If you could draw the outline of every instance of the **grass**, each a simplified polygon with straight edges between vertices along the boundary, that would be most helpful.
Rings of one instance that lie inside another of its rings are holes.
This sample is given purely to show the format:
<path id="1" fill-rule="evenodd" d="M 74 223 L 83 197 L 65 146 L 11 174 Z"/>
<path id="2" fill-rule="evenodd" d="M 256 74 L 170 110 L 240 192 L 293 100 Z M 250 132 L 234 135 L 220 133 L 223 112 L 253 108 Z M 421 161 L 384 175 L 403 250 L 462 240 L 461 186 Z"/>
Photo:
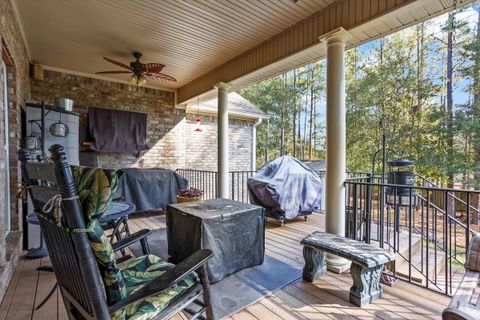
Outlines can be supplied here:
<path id="1" fill-rule="evenodd" d="M 451 249 L 452 254 L 451 259 L 451 266 L 457 269 L 465 269 L 466 256 L 464 247 L 456 246 L 452 246 Z M 429 249 L 435 249 L 435 247 L 439 250 L 444 251 L 442 245 L 436 244 L 433 241 L 423 240 L 423 247 L 427 247 L 427 245 Z M 457 252 L 456 256 L 454 256 L 455 252 Z"/>

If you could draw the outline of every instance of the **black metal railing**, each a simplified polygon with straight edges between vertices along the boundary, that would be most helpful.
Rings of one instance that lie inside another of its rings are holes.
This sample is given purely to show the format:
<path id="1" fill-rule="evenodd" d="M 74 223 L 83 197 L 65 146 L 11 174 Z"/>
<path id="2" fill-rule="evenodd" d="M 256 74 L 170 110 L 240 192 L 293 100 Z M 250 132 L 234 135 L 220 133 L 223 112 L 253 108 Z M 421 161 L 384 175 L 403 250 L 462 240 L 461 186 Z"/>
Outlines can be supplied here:
<path id="1" fill-rule="evenodd" d="M 247 181 L 250 178 L 257 172 L 255 171 L 230 171 L 230 198 L 233 200 L 246 203 L 250 203 Z"/>
<path id="2" fill-rule="evenodd" d="M 436 291 L 449 295 L 454 291 L 463 274 L 467 250 L 472 234 L 480 230 L 480 212 L 479 203 L 480 191 L 441 188 L 422 176 L 416 175 L 416 186 L 386 184 L 380 173 L 358 172 L 348 172 L 346 182 L 346 236 L 370 243 L 376 243 L 380 246 L 395 251 L 398 256 L 393 272 L 396 277 Z M 189 180 L 189 186 L 204 190 L 203 200 L 217 198 L 217 173 L 213 171 L 186 169 L 178 169 L 177 172 Z M 233 171 L 229 173 L 230 198 L 237 201 L 249 202 L 247 181 L 256 171 Z M 316 172 L 321 178 L 325 178 L 325 171 Z"/>
<path id="3" fill-rule="evenodd" d="M 177 169 L 176 172 L 188 180 L 189 187 L 197 188 L 204 191 L 202 199 L 207 200 L 217 198 L 217 172 L 213 171 L 200 170 L 190 169 Z"/>
<path id="4" fill-rule="evenodd" d="M 189 169 L 177 169 L 176 172 L 186 178 L 189 183 L 189 187 L 192 187 L 200 189 L 204 191 L 203 200 L 213 199 L 218 197 L 217 188 L 217 172 L 213 171 Z M 229 195 L 231 199 L 241 202 L 249 203 L 249 195 L 248 191 L 247 180 L 254 175 L 256 171 L 231 171 L 229 174 Z"/>
<path id="5" fill-rule="evenodd" d="M 364 177 L 353 177 L 346 180 L 346 236 L 370 243 L 376 241 L 382 247 L 388 248 L 397 253 L 398 258 L 393 271 L 396 277 L 448 295 L 453 293 L 463 273 L 467 250 L 472 234 L 479 230 L 479 216 L 478 199 L 480 191 L 442 188 L 429 184 L 414 186 L 397 185 L 384 183 L 380 176 L 371 174 Z"/>
<path id="6" fill-rule="evenodd" d="M 203 200 L 213 199 L 217 197 L 217 172 L 213 171 L 190 169 L 177 169 L 176 172 L 186 178 L 189 182 L 189 187 L 192 187 L 204 190 Z M 247 170 L 242 171 L 238 170 L 229 172 L 229 193 L 230 199 L 241 202 L 249 203 L 250 201 L 247 182 L 257 171 Z M 325 178 L 325 171 L 316 172 L 321 178 Z"/>

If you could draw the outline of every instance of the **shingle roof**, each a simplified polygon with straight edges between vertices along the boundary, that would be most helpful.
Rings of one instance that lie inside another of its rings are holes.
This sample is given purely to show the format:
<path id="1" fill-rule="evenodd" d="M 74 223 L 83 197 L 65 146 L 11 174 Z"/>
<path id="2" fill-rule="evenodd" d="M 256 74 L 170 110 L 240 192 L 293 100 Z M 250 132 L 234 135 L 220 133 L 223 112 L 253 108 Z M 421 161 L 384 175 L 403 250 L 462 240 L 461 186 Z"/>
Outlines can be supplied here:
<path id="1" fill-rule="evenodd" d="M 229 114 L 233 116 L 239 116 L 256 119 L 263 118 L 268 118 L 269 116 L 250 102 L 235 92 L 231 92 L 228 96 Z M 215 113 L 216 115 L 217 109 L 218 99 L 214 99 L 200 104 L 199 108 L 200 113 L 204 112 Z M 191 111 L 195 110 L 195 107 L 192 107 Z"/>
<path id="2" fill-rule="evenodd" d="M 324 160 L 303 160 L 302 162 L 306 165 L 311 169 L 317 172 L 325 171 L 326 169 L 326 161 Z"/>

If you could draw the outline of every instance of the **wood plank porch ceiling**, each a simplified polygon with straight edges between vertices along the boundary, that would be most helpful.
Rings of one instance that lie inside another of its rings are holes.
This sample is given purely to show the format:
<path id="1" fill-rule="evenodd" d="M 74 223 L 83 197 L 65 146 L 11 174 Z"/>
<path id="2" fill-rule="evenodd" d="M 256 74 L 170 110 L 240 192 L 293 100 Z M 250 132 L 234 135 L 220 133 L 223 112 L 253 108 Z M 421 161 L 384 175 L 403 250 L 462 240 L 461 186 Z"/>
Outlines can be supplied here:
<path id="1" fill-rule="evenodd" d="M 318 43 L 320 36 L 341 26 L 352 32 L 354 38 L 348 43 L 350 47 L 401 29 L 449 10 L 453 7 L 453 0 L 163 0 L 129 1 L 107 0 L 9 0 L 15 2 L 23 28 L 32 61 L 56 69 L 91 75 L 98 71 L 120 69 L 102 60 L 103 55 L 125 62 L 132 61 L 131 51 L 141 51 L 144 55 L 143 62 L 159 62 L 166 65 L 164 72 L 177 78 L 177 83 L 159 83 L 158 86 L 177 90 L 177 102 L 186 104 L 200 95 L 202 101 L 213 97 L 213 85 L 221 81 L 234 83 L 234 90 L 320 58 L 325 55 L 325 47 Z M 126 81 L 129 75 L 120 75 L 109 78 L 118 81 Z M 458 0 L 459 7 L 474 0 Z"/>

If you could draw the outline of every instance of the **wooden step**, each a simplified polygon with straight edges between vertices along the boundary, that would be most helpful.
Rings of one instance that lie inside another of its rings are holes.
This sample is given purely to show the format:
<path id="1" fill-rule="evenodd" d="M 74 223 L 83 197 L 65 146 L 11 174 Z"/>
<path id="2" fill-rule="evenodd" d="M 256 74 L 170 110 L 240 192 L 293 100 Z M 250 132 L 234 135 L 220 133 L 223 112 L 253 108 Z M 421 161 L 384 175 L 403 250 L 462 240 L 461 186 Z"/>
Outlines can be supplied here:
<path id="1" fill-rule="evenodd" d="M 395 233 L 392 226 L 385 226 L 384 231 L 384 247 L 387 248 L 390 246 L 393 250 L 394 245 L 397 249 L 398 247 L 398 252 L 405 256 L 408 255 L 409 245 L 410 247 L 409 239 L 409 235 L 408 231 L 404 230 L 399 233 Z M 419 234 L 412 232 L 411 239 L 412 255 L 420 249 L 421 245 L 421 237 Z M 377 225 L 372 223 L 371 238 L 378 240 L 377 229 Z M 397 239 L 393 238 L 397 235 Z"/>
<path id="2" fill-rule="evenodd" d="M 437 274 L 437 280 L 439 273 L 443 271 L 445 267 L 445 260 L 446 258 L 445 253 L 438 249 L 437 248 L 436 260 L 435 257 L 435 249 L 430 247 L 428 250 L 428 267 L 426 255 L 427 257 L 426 247 L 424 246 L 415 252 L 412 251 L 411 260 L 412 267 L 411 270 L 411 280 L 421 284 L 425 284 L 427 280 L 426 276 L 428 271 L 428 278 L 431 282 Z M 408 249 L 406 254 L 402 255 L 406 258 L 399 256 L 396 263 L 396 275 L 406 279 L 409 279 L 409 264 L 407 260 L 408 258 Z M 435 269 L 435 259 L 436 261 L 437 268 Z M 423 250 L 423 256 L 421 255 Z"/>
<path id="3" fill-rule="evenodd" d="M 397 259 L 395 265 L 395 269 L 397 276 L 405 279 L 409 279 L 409 265 L 408 261 L 409 253 L 409 249 L 411 246 L 411 259 L 412 265 L 410 277 L 411 280 L 420 284 L 424 284 L 427 280 L 426 273 L 428 269 L 428 274 L 429 280 L 432 280 L 435 275 L 435 254 L 433 248 L 429 248 L 429 267 L 426 266 L 426 249 L 424 244 L 422 247 L 422 236 L 414 232 L 411 233 L 411 241 L 409 241 L 409 233 L 406 229 L 397 234 L 393 232 L 393 228 L 389 227 L 387 233 L 387 226 L 384 229 L 384 247 L 388 248 L 389 244 L 393 248 L 394 244 L 398 249 Z M 445 258 L 445 254 L 438 249 L 437 250 L 437 276 L 444 268 Z M 377 233 L 376 228 L 372 228 L 372 232 L 377 238 Z M 422 259 L 422 254 L 421 250 L 423 250 L 423 262 Z M 417 269 L 424 271 L 422 272 L 418 271 Z M 397 238 L 394 242 L 395 235 Z"/>

